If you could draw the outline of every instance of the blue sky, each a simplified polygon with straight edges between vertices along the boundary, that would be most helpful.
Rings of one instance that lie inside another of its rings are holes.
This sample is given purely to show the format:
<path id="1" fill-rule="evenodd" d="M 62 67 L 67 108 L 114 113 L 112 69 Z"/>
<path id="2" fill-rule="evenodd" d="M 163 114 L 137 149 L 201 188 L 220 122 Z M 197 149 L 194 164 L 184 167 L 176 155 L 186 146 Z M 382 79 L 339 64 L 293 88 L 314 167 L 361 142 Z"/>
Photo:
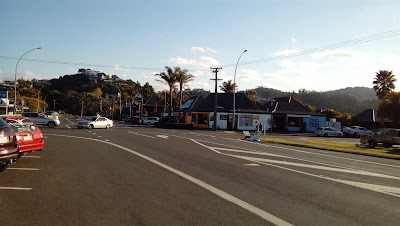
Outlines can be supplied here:
<path id="1" fill-rule="evenodd" d="M 301 53 L 307 50 L 388 31 L 400 29 L 400 1 L 392 0 L 346 0 L 328 1 L 286 0 L 234 1 L 221 0 L 181 1 L 54 1 L 21 1 L 1 0 L 0 5 L 0 80 L 13 80 L 17 60 L 6 57 L 19 57 L 28 50 L 39 46 L 43 49 L 30 52 L 23 59 L 29 59 L 78 63 L 75 65 L 25 61 L 20 62 L 18 68 L 18 77 L 48 79 L 75 73 L 81 68 L 88 68 L 142 83 L 148 82 L 158 90 L 166 89 L 164 85 L 156 81 L 154 74 L 163 71 L 164 66 L 178 66 L 189 69 L 196 79 L 188 85 L 192 88 L 213 89 L 211 66 L 223 66 L 220 76 L 224 81 L 233 80 L 234 65 L 245 48 L 249 51 L 240 58 L 242 63 L 293 53 Z M 288 91 L 296 91 L 303 89 L 320 91 L 331 90 L 353 86 L 363 86 L 372 87 L 373 78 L 378 70 L 391 70 L 400 77 L 400 35 L 345 47 L 336 48 L 295 57 L 284 57 L 276 60 L 250 64 L 239 64 L 237 71 L 237 82 L 240 90 L 255 88 L 261 86 Z M 95 64 L 100 66 L 84 66 L 84 64 Z M 400 83 L 396 83 L 399 91 Z"/>

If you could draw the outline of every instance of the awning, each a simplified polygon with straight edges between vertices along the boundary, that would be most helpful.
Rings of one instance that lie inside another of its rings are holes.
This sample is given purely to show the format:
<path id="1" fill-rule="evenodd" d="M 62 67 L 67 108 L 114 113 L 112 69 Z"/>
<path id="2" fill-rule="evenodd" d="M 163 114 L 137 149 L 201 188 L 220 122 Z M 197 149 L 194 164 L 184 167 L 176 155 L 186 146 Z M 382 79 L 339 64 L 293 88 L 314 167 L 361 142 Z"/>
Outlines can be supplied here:
<path id="1" fill-rule="evenodd" d="M 311 115 L 294 115 L 288 114 L 287 117 L 293 117 L 304 118 L 311 117 Z"/>

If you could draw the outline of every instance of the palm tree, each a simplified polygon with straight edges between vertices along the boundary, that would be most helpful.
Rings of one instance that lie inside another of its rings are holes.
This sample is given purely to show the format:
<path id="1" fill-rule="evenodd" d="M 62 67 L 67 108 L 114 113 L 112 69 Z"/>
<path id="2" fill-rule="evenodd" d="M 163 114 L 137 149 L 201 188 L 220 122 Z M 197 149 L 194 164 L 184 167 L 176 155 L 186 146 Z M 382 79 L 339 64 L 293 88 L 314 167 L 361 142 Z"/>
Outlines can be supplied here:
<path id="1" fill-rule="evenodd" d="M 378 109 L 379 113 L 379 117 L 383 118 L 386 117 L 390 119 L 395 123 L 397 124 L 400 120 L 400 92 L 390 92 L 382 99 Z"/>
<path id="2" fill-rule="evenodd" d="M 382 70 L 378 70 L 380 71 L 376 73 L 376 77 L 374 81 L 373 80 L 374 87 L 373 87 L 379 99 L 383 99 L 387 93 L 388 94 L 390 91 L 394 90 L 395 87 L 394 82 L 397 80 L 393 77 L 396 76 L 391 72 L 393 71 Z"/>
<path id="3" fill-rule="evenodd" d="M 170 92 L 170 102 L 168 110 L 168 125 L 171 121 L 171 117 L 172 99 L 172 91 L 175 87 L 175 85 L 177 82 L 177 77 L 173 70 L 170 67 L 166 66 L 167 73 L 163 72 L 155 75 L 158 76 L 162 79 L 161 80 L 157 80 L 165 83 L 169 86 Z"/>
<path id="4" fill-rule="evenodd" d="M 175 76 L 176 74 L 177 81 L 179 84 L 179 100 L 180 110 L 182 110 L 183 91 L 183 86 L 187 83 L 191 81 L 193 81 L 193 76 L 192 74 L 188 74 L 188 70 L 187 69 L 183 69 L 183 70 L 179 67 L 175 67 Z"/>
<path id="5" fill-rule="evenodd" d="M 232 83 L 232 80 L 228 80 L 228 82 L 222 82 L 224 83 L 220 86 L 219 86 L 221 91 L 225 92 L 226 93 L 233 93 L 237 87 L 236 84 L 237 83 Z"/>

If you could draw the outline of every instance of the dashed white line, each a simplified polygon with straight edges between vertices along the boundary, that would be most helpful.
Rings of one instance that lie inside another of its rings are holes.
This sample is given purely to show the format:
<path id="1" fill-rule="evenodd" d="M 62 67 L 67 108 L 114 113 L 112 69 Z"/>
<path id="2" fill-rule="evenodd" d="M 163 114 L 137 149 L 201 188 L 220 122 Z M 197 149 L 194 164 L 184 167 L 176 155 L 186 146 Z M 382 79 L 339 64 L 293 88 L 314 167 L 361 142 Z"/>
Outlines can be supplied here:
<path id="1" fill-rule="evenodd" d="M 103 136 L 98 136 L 100 138 Z"/>
<path id="2" fill-rule="evenodd" d="M 28 188 L 16 187 L 0 187 L 0 190 L 32 190 L 32 188 Z"/>
<path id="3" fill-rule="evenodd" d="M 152 139 L 156 138 L 154 137 L 142 134 L 137 133 L 130 131 L 127 132 L 129 133 L 137 135 L 146 137 L 150 138 L 154 138 Z"/>
<path id="4" fill-rule="evenodd" d="M 40 169 L 32 168 L 7 168 L 7 170 L 20 170 L 33 171 L 37 171 Z"/>
<path id="5" fill-rule="evenodd" d="M 68 125 L 65 126 L 69 129 L 70 129 L 72 128 Z"/>
<path id="6" fill-rule="evenodd" d="M 27 156 L 22 156 L 22 158 L 38 158 L 38 159 L 42 157 L 40 156 L 33 156 L 25 155 Z"/>

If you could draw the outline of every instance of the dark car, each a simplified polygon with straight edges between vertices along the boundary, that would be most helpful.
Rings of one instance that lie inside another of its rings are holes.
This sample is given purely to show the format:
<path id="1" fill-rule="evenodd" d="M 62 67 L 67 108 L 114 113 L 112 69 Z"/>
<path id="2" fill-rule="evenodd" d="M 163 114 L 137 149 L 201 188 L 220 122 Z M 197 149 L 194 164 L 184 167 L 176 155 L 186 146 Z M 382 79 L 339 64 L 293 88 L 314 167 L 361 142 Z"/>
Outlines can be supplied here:
<path id="1" fill-rule="evenodd" d="M 1 118 L 0 119 L 0 172 L 4 171 L 8 166 L 9 165 L 15 162 L 18 157 L 19 153 L 19 148 L 17 138 L 14 132 L 10 126 Z"/>
<path id="2" fill-rule="evenodd" d="M 17 138 L 20 150 L 20 156 L 26 152 L 39 151 L 44 147 L 44 142 L 42 133 L 38 127 L 33 121 L 28 118 L 20 116 L 1 116 L 10 126 L 13 130 Z"/>

